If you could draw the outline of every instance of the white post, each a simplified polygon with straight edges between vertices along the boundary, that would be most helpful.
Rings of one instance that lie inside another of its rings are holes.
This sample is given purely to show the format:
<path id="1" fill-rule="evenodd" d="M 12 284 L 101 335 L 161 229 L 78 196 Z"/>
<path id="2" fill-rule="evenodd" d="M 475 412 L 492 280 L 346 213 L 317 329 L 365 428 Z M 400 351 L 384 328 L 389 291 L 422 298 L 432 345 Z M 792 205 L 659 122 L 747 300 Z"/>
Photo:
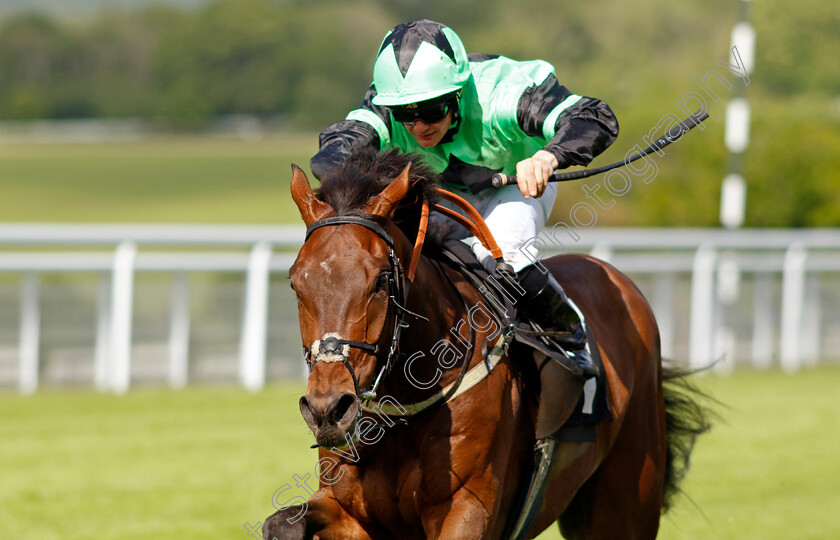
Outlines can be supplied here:
<path id="1" fill-rule="evenodd" d="M 752 343 L 752 362 L 755 369 L 764 370 L 771 368 L 774 347 L 774 335 L 775 321 L 774 304 L 772 300 L 772 283 L 768 274 L 757 274 L 753 286 L 754 304 L 754 321 Z"/>
<path id="2" fill-rule="evenodd" d="M 250 391 L 257 391 L 263 388 L 265 381 L 269 280 L 269 264 L 272 252 L 271 245 L 265 242 L 260 242 L 254 246 L 251 252 L 247 274 L 244 306 L 243 323 L 240 352 L 240 379 L 243 386 Z"/>
<path id="3" fill-rule="evenodd" d="M 673 298 L 674 276 L 670 273 L 657 274 L 653 296 L 653 307 L 660 333 L 661 351 L 662 358 L 672 358 L 674 354 L 674 311 Z"/>
<path id="4" fill-rule="evenodd" d="M 820 297 L 820 287 L 818 275 L 812 275 L 806 278 L 805 291 L 805 300 L 803 308 L 801 350 L 804 365 L 809 368 L 816 367 L 820 359 L 821 347 L 821 320 Z"/>
<path id="5" fill-rule="evenodd" d="M 103 272 L 100 278 L 97 296 L 97 320 L 94 357 L 94 384 L 96 389 L 101 392 L 108 391 L 111 378 L 109 359 L 110 352 L 109 345 L 111 322 L 111 300 L 110 296 L 111 290 L 111 276 L 109 272 Z"/>
<path id="6" fill-rule="evenodd" d="M 735 98 L 728 103 L 725 127 L 725 143 L 727 148 L 730 152 L 739 154 L 744 152 L 748 146 L 749 140 L 750 110 L 748 102 L 745 98 Z M 745 193 L 738 193 L 738 197 L 743 204 L 745 198 Z M 737 173 L 732 173 L 742 181 L 744 180 Z M 726 177 L 731 179 L 731 174 Z M 743 189 L 743 186 L 737 190 Z"/>
<path id="7" fill-rule="evenodd" d="M 188 379 L 190 325 L 189 292 L 189 279 L 186 272 L 175 272 L 173 276 L 171 295 L 171 316 L 170 331 L 169 384 L 172 389 L 181 389 L 185 387 Z"/>
<path id="8" fill-rule="evenodd" d="M 716 257 L 715 249 L 707 243 L 699 247 L 695 255 L 692 274 L 691 297 L 690 346 L 689 362 L 691 367 L 695 369 L 707 367 L 712 362 L 713 327 L 715 299 L 714 294 L 714 272 Z"/>
<path id="9" fill-rule="evenodd" d="M 746 201 L 746 183 L 743 177 L 737 173 L 731 173 L 726 175 L 723 181 L 721 191 L 720 218 L 721 223 L 726 227 L 730 229 L 736 229 L 743 225 Z"/>
<path id="10" fill-rule="evenodd" d="M 734 370 L 737 339 L 732 323 L 735 308 L 740 292 L 740 267 L 731 254 L 723 254 L 717 267 L 716 293 L 717 297 L 718 313 L 715 332 L 713 354 L 713 358 L 717 360 L 714 369 L 718 374 L 729 374 Z"/>
<path id="11" fill-rule="evenodd" d="M 134 284 L 134 267 L 137 251 L 136 243 L 129 241 L 125 241 L 117 246 L 114 259 L 111 300 L 112 322 L 110 336 L 110 352 L 109 357 L 112 367 L 109 371 L 112 377 L 111 388 L 116 394 L 123 394 L 129 389 L 130 383 L 132 331 L 133 294 Z"/>
<path id="12" fill-rule="evenodd" d="M 39 350 L 40 328 L 39 285 L 39 275 L 34 272 L 26 272 L 23 276 L 21 292 L 21 317 L 19 355 L 19 370 L 18 385 L 20 393 L 28 395 L 33 393 L 37 390 L 39 382 Z"/>
<path id="13" fill-rule="evenodd" d="M 744 222 L 746 194 L 746 183 L 742 175 L 742 157 L 749 144 L 750 118 L 750 107 L 746 97 L 745 87 L 749 84 L 748 74 L 752 71 L 754 62 L 755 32 L 748 20 L 748 8 L 749 0 L 740 0 L 739 5 L 739 22 L 732 28 L 729 65 L 743 67 L 742 81 L 737 82 L 733 92 L 734 96 L 727 105 L 724 137 L 726 146 L 729 152 L 729 173 L 724 178 L 721 191 L 720 220 L 723 225 L 730 229 L 740 228 Z M 720 62 L 721 65 L 725 67 L 725 63 Z"/>
<path id="14" fill-rule="evenodd" d="M 798 371 L 801 367 L 802 361 L 801 341 L 803 304 L 805 288 L 805 272 L 807 253 L 802 244 L 796 243 L 788 248 L 784 259 L 781 326 L 780 330 L 781 342 L 781 365 L 786 372 L 791 373 Z"/>

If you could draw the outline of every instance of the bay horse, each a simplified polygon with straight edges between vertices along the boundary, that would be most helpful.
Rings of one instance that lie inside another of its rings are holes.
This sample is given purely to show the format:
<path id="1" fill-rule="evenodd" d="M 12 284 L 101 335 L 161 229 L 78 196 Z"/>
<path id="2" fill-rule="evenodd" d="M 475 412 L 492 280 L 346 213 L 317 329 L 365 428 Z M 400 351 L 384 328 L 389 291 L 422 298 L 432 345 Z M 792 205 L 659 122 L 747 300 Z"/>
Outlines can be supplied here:
<path id="1" fill-rule="evenodd" d="M 425 218 L 440 193 L 435 186 L 435 175 L 407 154 L 370 152 L 352 155 L 342 167 L 325 178 L 317 195 L 302 170 L 293 165 L 292 196 L 307 227 L 307 237 L 289 274 L 296 293 L 304 351 L 310 368 L 306 392 L 300 399 L 299 408 L 318 445 L 320 488 L 307 502 L 279 508 L 263 525 L 264 539 L 374 540 L 385 539 L 508 539 L 534 463 L 534 392 L 527 384 L 535 369 L 528 349 L 499 347 L 500 326 L 476 309 L 485 302 L 476 287 L 452 267 L 435 258 L 433 241 L 424 248 Z M 567 539 L 655 539 L 661 515 L 682 477 L 695 437 L 709 427 L 694 396 L 662 381 L 684 376 L 662 367 L 658 328 L 650 307 L 630 279 L 610 265 L 589 256 L 566 254 L 542 261 L 584 313 L 597 341 L 609 387 L 608 401 L 613 418 L 597 423 L 595 442 L 558 442 L 553 465 L 540 505 L 523 538 L 533 538 L 556 521 Z"/>

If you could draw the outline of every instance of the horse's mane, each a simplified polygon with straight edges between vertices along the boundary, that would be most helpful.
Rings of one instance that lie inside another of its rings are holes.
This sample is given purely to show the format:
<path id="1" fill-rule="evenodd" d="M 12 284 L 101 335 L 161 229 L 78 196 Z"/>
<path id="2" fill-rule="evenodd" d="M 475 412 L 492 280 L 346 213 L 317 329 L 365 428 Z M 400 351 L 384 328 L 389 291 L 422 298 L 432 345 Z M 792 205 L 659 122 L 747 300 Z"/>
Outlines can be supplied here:
<path id="1" fill-rule="evenodd" d="M 342 165 L 325 176 L 320 187 L 316 192 L 317 197 L 331 206 L 338 216 L 358 215 L 371 219 L 378 219 L 367 214 L 363 209 L 366 203 L 378 194 L 411 163 L 409 192 L 399 205 L 394 214 L 394 221 L 409 238 L 413 238 L 418 228 L 421 204 L 424 197 L 433 203 L 439 199 L 434 189 L 441 184 L 440 176 L 422 161 L 421 157 L 415 154 L 403 153 L 396 149 L 383 152 L 378 152 L 372 149 L 362 149 L 350 155 Z M 445 236 L 445 227 L 432 222 L 428 232 L 430 241 L 438 241 Z"/>

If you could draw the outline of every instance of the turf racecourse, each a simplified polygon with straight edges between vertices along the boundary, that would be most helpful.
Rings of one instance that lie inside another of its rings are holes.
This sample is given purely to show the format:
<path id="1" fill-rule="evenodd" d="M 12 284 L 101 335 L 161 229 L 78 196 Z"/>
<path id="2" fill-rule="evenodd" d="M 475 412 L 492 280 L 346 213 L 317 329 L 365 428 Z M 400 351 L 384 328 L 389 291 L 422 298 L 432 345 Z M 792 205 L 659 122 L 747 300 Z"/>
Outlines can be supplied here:
<path id="1" fill-rule="evenodd" d="M 317 149 L 317 136 L 313 134 L 270 135 L 259 139 L 228 139 L 203 136 L 162 136 L 140 141 L 88 144 L 0 144 L 0 220 L 7 222 L 181 223 L 257 223 L 262 224 L 299 223 L 299 215 L 289 195 L 290 163 L 297 163 L 308 172 L 309 159 Z"/>
<path id="2" fill-rule="evenodd" d="M 301 384 L 276 384 L 254 395 L 233 387 L 192 387 L 180 392 L 140 387 L 123 397 L 98 394 L 85 389 L 43 390 L 28 398 L 6 391 L 0 395 L 0 539 L 248 539 L 245 523 L 254 524 L 272 511 L 272 493 L 289 483 L 280 503 L 304 491 L 294 481 L 314 471 L 315 451 L 309 449 L 311 438 L 296 409 Z M 775 371 L 758 373 L 743 370 L 728 378 L 705 377 L 700 385 L 729 407 L 721 412 L 726 419 L 698 443 L 686 488 L 690 498 L 682 496 L 664 520 L 660 539 L 840 539 L 840 367 L 816 368 L 791 377 Z M 540 535 L 541 540 L 561 538 L 555 529 Z"/>

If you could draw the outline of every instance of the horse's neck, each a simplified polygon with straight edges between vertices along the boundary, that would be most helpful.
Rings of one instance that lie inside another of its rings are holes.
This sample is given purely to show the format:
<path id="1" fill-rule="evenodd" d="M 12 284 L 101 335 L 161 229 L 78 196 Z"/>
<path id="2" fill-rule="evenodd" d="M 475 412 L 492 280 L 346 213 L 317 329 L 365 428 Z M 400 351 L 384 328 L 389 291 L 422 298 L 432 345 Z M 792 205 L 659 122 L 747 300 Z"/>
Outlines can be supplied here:
<path id="1" fill-rule="evenodd" d="M 454 275 L 446 276 L 445 271 L 454 274 L 453 270 L 444 268 L 426 257 L 421 257 L 415 278 L 408 297 L 407 309 L 424 317 L 428 322 L 406 314 L 405 322 L 409 325 L 401 333 L 400 346 L 404 362 L 399 362 L 389 378 L 388 390 L 410 401 L 419 401 L 425 399 L 456 379 L 464 361 L 463 354 L 469 350 L 467 362 L 473 361 L 478 338 L 468 347 L 471 332 L 467 323 L 467 308 L 478 303 L 477 293 L 471 285 L 467 286 Z M 436 380 L 436 384 L 430 389 L 426 383 Z M 461 355 L 452 367 L 451 360 L 459 354 Z M 457 283 L 461 291 L 454 289 Z M 410 361 L 410 369 L 404 364 Z"/>
<path id="2" fill-rule="evenodd" d="M 465 302 L 468 306 L 473 300 L 468 291 L 462 292 L 455 289 L 455 283 L 458 279 L 453 278 L 451 271 L 424 256 L 420 261 L 417 274 L 408 299 L 409 309 L 417 308 L 421 314 L 429 319 L 429 324 L 425 325 L 426 335 L 421 337 L 426 341 L 433 337 L 443 338 L 450 333 L 449 331 L 458 321 L 466 316 L 466 309 Z M 433 335 L 429 334 L 428 331 L 433 331 Z"/>

